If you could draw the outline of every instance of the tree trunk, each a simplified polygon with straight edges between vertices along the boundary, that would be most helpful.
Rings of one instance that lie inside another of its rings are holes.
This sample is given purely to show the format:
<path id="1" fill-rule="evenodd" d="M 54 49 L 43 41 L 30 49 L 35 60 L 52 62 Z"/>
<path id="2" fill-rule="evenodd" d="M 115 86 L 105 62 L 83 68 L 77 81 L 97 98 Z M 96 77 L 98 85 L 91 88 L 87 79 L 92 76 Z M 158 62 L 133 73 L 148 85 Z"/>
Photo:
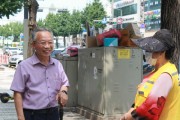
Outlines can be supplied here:
<path id="1" fill-rule="evenodd" d="M 56 37 L 56 48 L 59 48 L 58 37 Z"/>
<path id="2" fill-rule="evenodd" d="M 180 46 L 180 41 L 179 43 L 180 37 L 180 26 L 179 28 L 180 24 L 180 2 L 179 4 L 178 0 L 160 0 L 162 1 L 161 6 L 161 28 L 165 28 L 170 30 L 173 35 L 174 40 L 175 38 L 176 44 L 176 48 L 175 53 L 173 59 L 173 61 L 176 65 L 178 69 L 179 67 L 179 62 Z"/>
<path id="3" fill-rule="evenodd" d="M 28 46 L 28 50 L 27 57 L 33 56 L 32 55 L 34 52 L 34 50 L 31 44 L 32 42 L 32 36 L 31 35 L 33 30 L 37 27 L 36 23 L 36 19 L 37 11 L 39 5 L 37 1 L 35 0 L 28 0 L 29 4 L 29 26 L 28 24 L 29 28 L 29 35 Z"/>
<path id="4" fill-rule="evenodd" d="M 64 35 L 63 38 L 64 46 L 66 46 L 66 42 L 65 37 Z"/>

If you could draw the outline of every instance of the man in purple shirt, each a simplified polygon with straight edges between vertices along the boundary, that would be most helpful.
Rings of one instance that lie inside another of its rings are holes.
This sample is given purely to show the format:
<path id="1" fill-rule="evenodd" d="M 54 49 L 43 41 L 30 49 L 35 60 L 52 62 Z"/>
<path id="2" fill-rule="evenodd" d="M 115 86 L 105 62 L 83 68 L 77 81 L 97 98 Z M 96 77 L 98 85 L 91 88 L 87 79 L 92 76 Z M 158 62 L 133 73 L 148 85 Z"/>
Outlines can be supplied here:
<path id="1" fill-rule="evenodd" d="M 48 30 L 43 28 L 40 28 L 35 30 L 32 34 L 33 41 L 32 42 L 32 47 L 35 49 L 35 53 L 30 57 L 25 60 L 22 61 L 18 66 L 15 73 L 13 81 L 10 89 L 14 91 L 14 100 L 17 114 L 18 120 L 59 120 L 58 103 L 62 105 L 63 107 L 67 102 L 68 98 L 67 93 L 69 85 L 69 82 L 67 77 L 63 69 L 62 65 L 59 61 L 55 59 L 50 57 L 50 55 L 54 47 L 53 36 L 52 32 Z"/>

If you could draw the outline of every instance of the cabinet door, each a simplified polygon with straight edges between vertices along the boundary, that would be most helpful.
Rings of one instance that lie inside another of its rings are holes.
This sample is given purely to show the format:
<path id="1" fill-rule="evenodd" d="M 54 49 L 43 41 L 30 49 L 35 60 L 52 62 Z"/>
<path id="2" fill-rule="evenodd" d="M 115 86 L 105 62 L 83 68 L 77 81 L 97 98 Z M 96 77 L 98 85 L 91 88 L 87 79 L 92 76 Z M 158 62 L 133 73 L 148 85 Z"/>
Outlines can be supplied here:
<path id="1" fill-rule="evenodd" d="M 128 111 L 132 104 L 133 104 L 137 86 L 141 81 L 142 77 L 142 51 L 141 49 L 127 48 L 107 48 L 106 50 L 105 57 L 106 55 L 105 62 L 105 75 L 106 81 L 105 102 L 106 100 L 105 106 L 106 114 L 120 114 Z"/>

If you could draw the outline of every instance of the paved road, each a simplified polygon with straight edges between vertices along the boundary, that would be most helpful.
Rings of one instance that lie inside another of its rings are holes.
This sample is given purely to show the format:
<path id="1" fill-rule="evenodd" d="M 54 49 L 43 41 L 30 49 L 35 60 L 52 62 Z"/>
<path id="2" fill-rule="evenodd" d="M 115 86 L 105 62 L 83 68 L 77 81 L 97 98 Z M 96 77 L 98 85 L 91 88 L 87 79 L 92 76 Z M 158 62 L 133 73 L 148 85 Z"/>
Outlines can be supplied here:
<path id="1" fill-rule="evenodd" d="M 13 77 L 15 70 L 15 69 L 2 66 L 1 64 L 0 66 L 0 67 L 5 69 L 2 70 L 1 68 L 0 73 L 0 93 L 5 92 L 10 93 L 8 94 L 12 95 L 12 91 L 9 90 Z M 0 120 L 17 120 L 16 113 L 14 105 L 14 101 L 12 100 L 11 99 L 8 103 L 4 103 L 0 102 Z M 73 111 L 69 111 L 71 112 L 65 112 L 64 115 L 63 120 L 89 120 L 87 119 L 86 119 L 82 116 L 81 116 Z"/>

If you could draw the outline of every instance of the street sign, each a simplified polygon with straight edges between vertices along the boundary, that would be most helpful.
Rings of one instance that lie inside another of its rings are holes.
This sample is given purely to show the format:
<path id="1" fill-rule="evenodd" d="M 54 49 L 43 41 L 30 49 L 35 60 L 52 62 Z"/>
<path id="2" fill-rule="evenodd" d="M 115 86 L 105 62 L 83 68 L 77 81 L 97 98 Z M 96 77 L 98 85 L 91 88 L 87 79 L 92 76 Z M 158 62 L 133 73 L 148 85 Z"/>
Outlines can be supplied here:
<path id="1" fill-rule="evenodd" d="M 123 19 L 121 18 L 117 18 L 117 24 L 122 24 L 123 23 Z"/>
<path id="2" fill-rule="evenodd" d="M 107 22 L 106 18 L 103 18 L 101 22 L 102 24 L 106 24 Z"/>
<path id="3" fill-rule="evenodd" d="M 24 37 L 23 33 L 20 33 L 20 38 L 23 39 Z"/>

